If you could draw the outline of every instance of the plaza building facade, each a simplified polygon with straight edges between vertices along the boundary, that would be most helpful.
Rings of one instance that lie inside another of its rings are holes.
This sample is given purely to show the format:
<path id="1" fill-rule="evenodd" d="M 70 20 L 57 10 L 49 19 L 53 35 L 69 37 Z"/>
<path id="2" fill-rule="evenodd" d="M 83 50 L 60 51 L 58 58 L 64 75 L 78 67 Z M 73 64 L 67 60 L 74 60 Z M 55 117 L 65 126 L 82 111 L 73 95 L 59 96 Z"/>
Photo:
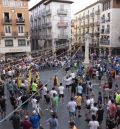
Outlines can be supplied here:
<path id="1" fill-rule="evenodd" d="M 30 17 L 31 35 L 31 47 L 33 52 L 36 51 L 51 51 L 52 54 L 60 53 L 64 51 L 72 49 L 71 48 L 71 4 L 74 2 L 67 0 L 43 0 L 41 1 L 30 9 Z"/>
<path id="2" fill-rule="evenodd" d="M 74 14 L 75 19 L 75 23 L 74 28 L 76 31 L 74 31 L 75 33 L 75 40 L 73 41 L 77 41 L 74 43 L 79 45 L 80 46 L 81 46 L 82 51 L 85 51 L 85 34 L 88 33 L 90 34 L 91 38 L 90 49 L 91 53 L 96 52 L 98 52 L 99 47 L 100 33 L 100 16 L 102 9 L 102 5 L 100 1 L 98 1 L 96 2 L 80 11 Z"/>
<path id="3" fill-rule="evenodd" d="M 31 49 L 30 41 L 29 28 L 29 17 L 28 4 L 28 0 L 18 0 L 20 1 L 12 0 L 0 0 L 0 59 L 6 60 L 4 59 L 11 58 L 28 55 L 30 53 Z"/>
<path id="4" fill-rule="evenodd" d="M 103 9 L 100 16 L 101 18 L 100 31 L 101 29 L 100 36 L 100 53 L 104 54 L 105 55 L 109 55 L 107 54 L 112 55 L 110 54 L 115 55 L 120 55 L 120 0 L 100 0 L 102 3 L 102 9 Z"/>

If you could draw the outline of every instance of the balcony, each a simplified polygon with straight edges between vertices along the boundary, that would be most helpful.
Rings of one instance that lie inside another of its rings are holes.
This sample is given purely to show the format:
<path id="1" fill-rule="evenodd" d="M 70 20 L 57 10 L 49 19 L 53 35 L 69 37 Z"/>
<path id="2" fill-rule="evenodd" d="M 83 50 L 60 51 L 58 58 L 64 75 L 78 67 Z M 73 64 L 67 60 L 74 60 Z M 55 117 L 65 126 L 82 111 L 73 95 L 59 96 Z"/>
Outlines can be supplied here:
<path id="1" fill-rule="evenodd" d="M 89 14 L 91 15 L 89 16 L 94 17 L 94 13 L 93 12 Z"/>
<path id="2" fill-rule="evenodd" d="M 94 27 L 94 23 L 90 23 L 90 26 L 93 27 Z"/>
<path id="3" fill-rule="evenodd" d="M 91 35 L 89 36 L 94 37 L 95 34 L 93 32 L 89 34 Z"/>
<path id="4" fill-rule="evenodd" d="M 42 27 L 40 23 L 38 26 L 38 29 L 42 29 Z"/>
<path id="5" fill-rule="evenodd" d="M 87 18 L 89 18 L 89 15 L 84 16 Z"/>
<path id="6" fill-rule="evenodd" d="M 25 24 L 25 20 L 22 18 L 18 18 L 20 19 L 16 19 L 16 23 L 17 25 L 21 24 Z"/>
<path id="7" fill-rule="evenodd" d="M 44 24 L 43 22 L 42 27 L 42 28 L 46 28 L 47 27 L 45 22 Z"/>
<path id="8" fill-rule="evenodd" d="M 25 32 L 25 36 L 27 37 L 31 35 L 30 34 L 29 32 Z"/>
<path id="9" fill-rule="evenodd" d="M 101 29 L 101 34 L 104 34 L 104 29 Z"/>
<path id="10" fill-rule="evenodd" d="M 110 40 L 102 39 L 100 39 L 100 45 L 110 45 Z"/>
<path id="11" fill-rule="evenodd" d="M 10 19 L 4 19 L 3 22 L 3 24 L 7 25 L 11 25 L 12 24 L 12 20 Z"/>
<path id="12" fill-rule="evenodd" d="M 46 10 L 46 14 L 47 16 L 52 14 L 50 9 L 48 10 Z"/>
<path id="13" fill-rule="evenodd" d="M 110 22 L 110 17 L 107 17 L 105 21 L 108 22 Z"/>
<path id="14" fill-rule="evenodd" d="M 98 37 L 100 36 L 100 32 L 99 31 L 95 31 L 95 36 Z"/>
<path id="15" fill-rule="evenodd" d="M 106 34 L 110 34 L 110 29 L 106 29 L 105 32 Z"/>
<path id="16" fill-rule="evenodd" d="M 85 27 L 88 28 L 89 28 L 89 24 L 85 24 Z"/>
<path id="17" fill-rule="evenodd" d="M 58 35 L 58 39 L 68 39 L 68 35 L 64 34 L 60 34 L 62 35 Z"/>
<path id="18" fill-rule="evenodd" d="M 47 28 L 51 28 L 52 27 L 52 23 L 51 22 L 47 22 L 47 24 L 46 22 Z"/>
<path id="19" fill-rule="evenodd" d="M 58 15 L 67 15 L 68 11 L 64 9 L 61 9 L 57 10 Z"/>
<path id="20" fill-rule="evenodd" d="M 100 15 L 100 10 L 98 10 L 96 11 L 95 12 L 96 15 Z"/>
<path id="21" fill-rule="evenodd" d="M 105 23 L 105 18 L 101 18 L 101 23 Z"/>
<path id="22" fill-rule="evenodd" d="M 56 43 L 56 49 L 59 49 L 68 47 L 70 45 L 67 43 Z"/>
<path id="23" fill-rule="evenodd" d="M 96 26 L 100 26 L 100 22 L 98 21 L 94 23 Z"/>
<path id="24" fill-rule="evenodd" d="M 60 28 L 64 27 L 68 27 L 68 22 L 58 22 L 58 27 Z"/>

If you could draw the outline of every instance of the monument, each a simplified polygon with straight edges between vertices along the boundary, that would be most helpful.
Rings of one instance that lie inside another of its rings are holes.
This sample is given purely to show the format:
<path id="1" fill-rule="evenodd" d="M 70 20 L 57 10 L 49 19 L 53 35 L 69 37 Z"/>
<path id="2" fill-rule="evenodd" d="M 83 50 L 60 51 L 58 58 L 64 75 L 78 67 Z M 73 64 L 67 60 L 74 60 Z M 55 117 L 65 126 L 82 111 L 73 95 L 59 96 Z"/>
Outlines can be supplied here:
<path id="1" fill-rule="evenodd" d="M 89 57 L 89 45 L 91 41 L 91 37 L 90 34 L 86 33 L 85 36 L 85 58 L 83 64 L 87 65 L 88 66 L 90 62 Z"/>

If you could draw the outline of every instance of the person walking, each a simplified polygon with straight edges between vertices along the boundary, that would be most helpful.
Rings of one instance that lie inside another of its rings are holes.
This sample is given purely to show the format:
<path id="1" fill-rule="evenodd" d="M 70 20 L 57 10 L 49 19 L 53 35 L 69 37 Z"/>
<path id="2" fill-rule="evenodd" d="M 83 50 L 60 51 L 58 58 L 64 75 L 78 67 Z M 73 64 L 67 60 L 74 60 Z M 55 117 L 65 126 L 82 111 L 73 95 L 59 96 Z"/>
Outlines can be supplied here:
<path id="1" fill-rule="evenodd" d="M 80 112 L 81 108 L 81 104 L 82 98 L 80 95 L 76 95 L 74 98 L 74 99 L 77 104 L 77 110 L 78 114 L 77 112 L 79 118 L 80 116 L 81 118 Z"/>
<path id="2" fill-rule="evenodd" d="M 53 112 L 57 113 L 58 109 L 59 98 L 58 97 L 54 92 L 53 96 L 52 101 Z"/>
<path id="3" fill-rule="evenodd" d="M 94 115 L 92 115 L 92 119 L 89 123 L 89 125 L 90 129 L 99 129 L 99 123 L 96 119 L 96 116 Z"/>
<path id="4" fill-rule="evenodd" d="M 59 101 L 61 102 L 65 101 L 63 100 L 64 98 L 64 87 L 61 82 L 60 85 L 58 89 L 59 97 Z"/>
<path id="5" fill-rule="evenodd" d="M 18 112 L 16 112 L 18 111 L 14 112 L 13 116 L 8 120 L 12 121 L 13 129 L 20 129 L 20 117 Z"/>
<path id="6" fill-rule="evenodd" d="M 21 121 L 21 125 L 22 129 L 32 129 L 32 125 L 30 121 L 29 122 L 29 117 L 27 116 L 25 116 L 24 120 Z"/>
<path id="7" fill-rule="evenodd" d="M 49 129 L 58 129 L 58 119 L 56 113 L 52 113 L 51 116 L 47 121 L 47 122 L 49 125 Z"/>
<path id="8" fill-rule="evenodd" d="M 67 107 L 67 108 L 69 112 L 70 121 L 74 119 L 75 117 L 76 111 L 77 103 L 75 102 L 73 97 L 70 98 L 72 99 L 68 102 Z"/>
<path id="9" fill-rule="evenodd" d="M 77 127 L 75 125 L 74 121 L 70 121 L 72 122 L 69 122 L 69 128 L 72 129 L 77 129 Z"/>
<path id="10" fill-rule="evenodd" d="M 39 127 L 40 121 L 40 117 L 34 109 L 33 114 L 30 118 L 30 121 L 32 125 L 32 129 L 38 129 Z"/>

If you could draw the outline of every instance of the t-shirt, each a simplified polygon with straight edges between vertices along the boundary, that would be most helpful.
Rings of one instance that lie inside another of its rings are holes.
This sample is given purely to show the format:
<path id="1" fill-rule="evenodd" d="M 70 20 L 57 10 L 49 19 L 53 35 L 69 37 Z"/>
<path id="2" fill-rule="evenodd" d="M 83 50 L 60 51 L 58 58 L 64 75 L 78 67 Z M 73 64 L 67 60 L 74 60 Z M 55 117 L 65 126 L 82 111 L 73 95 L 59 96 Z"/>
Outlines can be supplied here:
<path id="1" fill-rule="evenodd" d="M 37 90 L 38 85 L 36 83 L 32 83 L 32 91 L 36 92 Z"/>
<path id="2" fill-rule="evenodd" d="M 83 87 L 81 86 L 77 86 L 76 91 L 78 92 L 76 93 L 82 94 L 83 91 Z"/>
<path id="3" fill-rule="evenodd" d="M 54 93 L 55 94 L 57 95 L 57 91 L 55 90 L 51 90 L 50 93 L 52 99 Z"/>
<path id="4" fill-rule="evenodd" d="M 43 95 L 46 95 L 47 93 L 47 87 L 44 86 L 43 89 Z"/>
<path id="5" fill-rule="evenodd" d="M 97 112 L 97 116 L 98 116 L 97 120 L 100 121 L 104 120 L 103 119 L 104 110 L 103 109 L 99 109 Z"/>
<path id="6" fill-rule="evenodd" d="M 54 107 L 58 107 L 59 100 L 58 96 L 54 96 L 56 97 L 53 97 L 53 105 Z"/>
<path id="7" fill-rule="evenodd" d="M 117 104 L 120 104 L 120 94 L 116 94 L 116 96 L 115 100 Z"/>
<path id="8" fill-rule="evenodd" d="M 22 125 L 23 129 L 31 129 L 32 125 L 29 121 L 26 120 L 21 122 L 21 127 Z"/>
<path id="9" fill-rule="evenodd" d="M 35 108 L 37 103 L 37 99 L 33 98 L 31 101 L 33 109 L 34 108 Z"/>
<path id="10" fill-rule="evenodd" d="M 98 121 L 90 121 L 89 123 L 90 129 L 98 129 L 99 125 Z"/>
<path id="11" fill-rule="evenodd" d="M 77 104 L 77 106 L 81 106 L 81 102 L 82 98 L 81 96 L 75 96 L 74 99 Z"/>
<path id="12" fill-rule="evenodd" d="M 58 129 L 58 120 L 55 118 L 50 118 L 49 117 L 48 122 L 50 126 L 50 129 Z"/>
<path id="13" fill-rule="evenodd" d="M 98 108 L 93 106 L 91 108 L 92 115 L 96 115 L 96 114 L 98 110 Z"/>
<path id="14" fill-rule="evenodd" d="M 71 101 L 67 103 L 69 104 L 67 105 L 69 112 L 75 112 L 77 105 L 77 103 L 75 101 Z"/>
<path id="15" fill-rule="evenodd" d="M 64 86 L 60 86 L 58 89 L 59 93 L 60 94 L 64 94 Z"/>
<path id="16" fill-rule="evenodd" d="M 30 121 L 32 125 L 32 128 L 38 128 L 39 127 L 39 123 L 40 117 L 38 115 L 34 115 L 30 117 Z"/>

